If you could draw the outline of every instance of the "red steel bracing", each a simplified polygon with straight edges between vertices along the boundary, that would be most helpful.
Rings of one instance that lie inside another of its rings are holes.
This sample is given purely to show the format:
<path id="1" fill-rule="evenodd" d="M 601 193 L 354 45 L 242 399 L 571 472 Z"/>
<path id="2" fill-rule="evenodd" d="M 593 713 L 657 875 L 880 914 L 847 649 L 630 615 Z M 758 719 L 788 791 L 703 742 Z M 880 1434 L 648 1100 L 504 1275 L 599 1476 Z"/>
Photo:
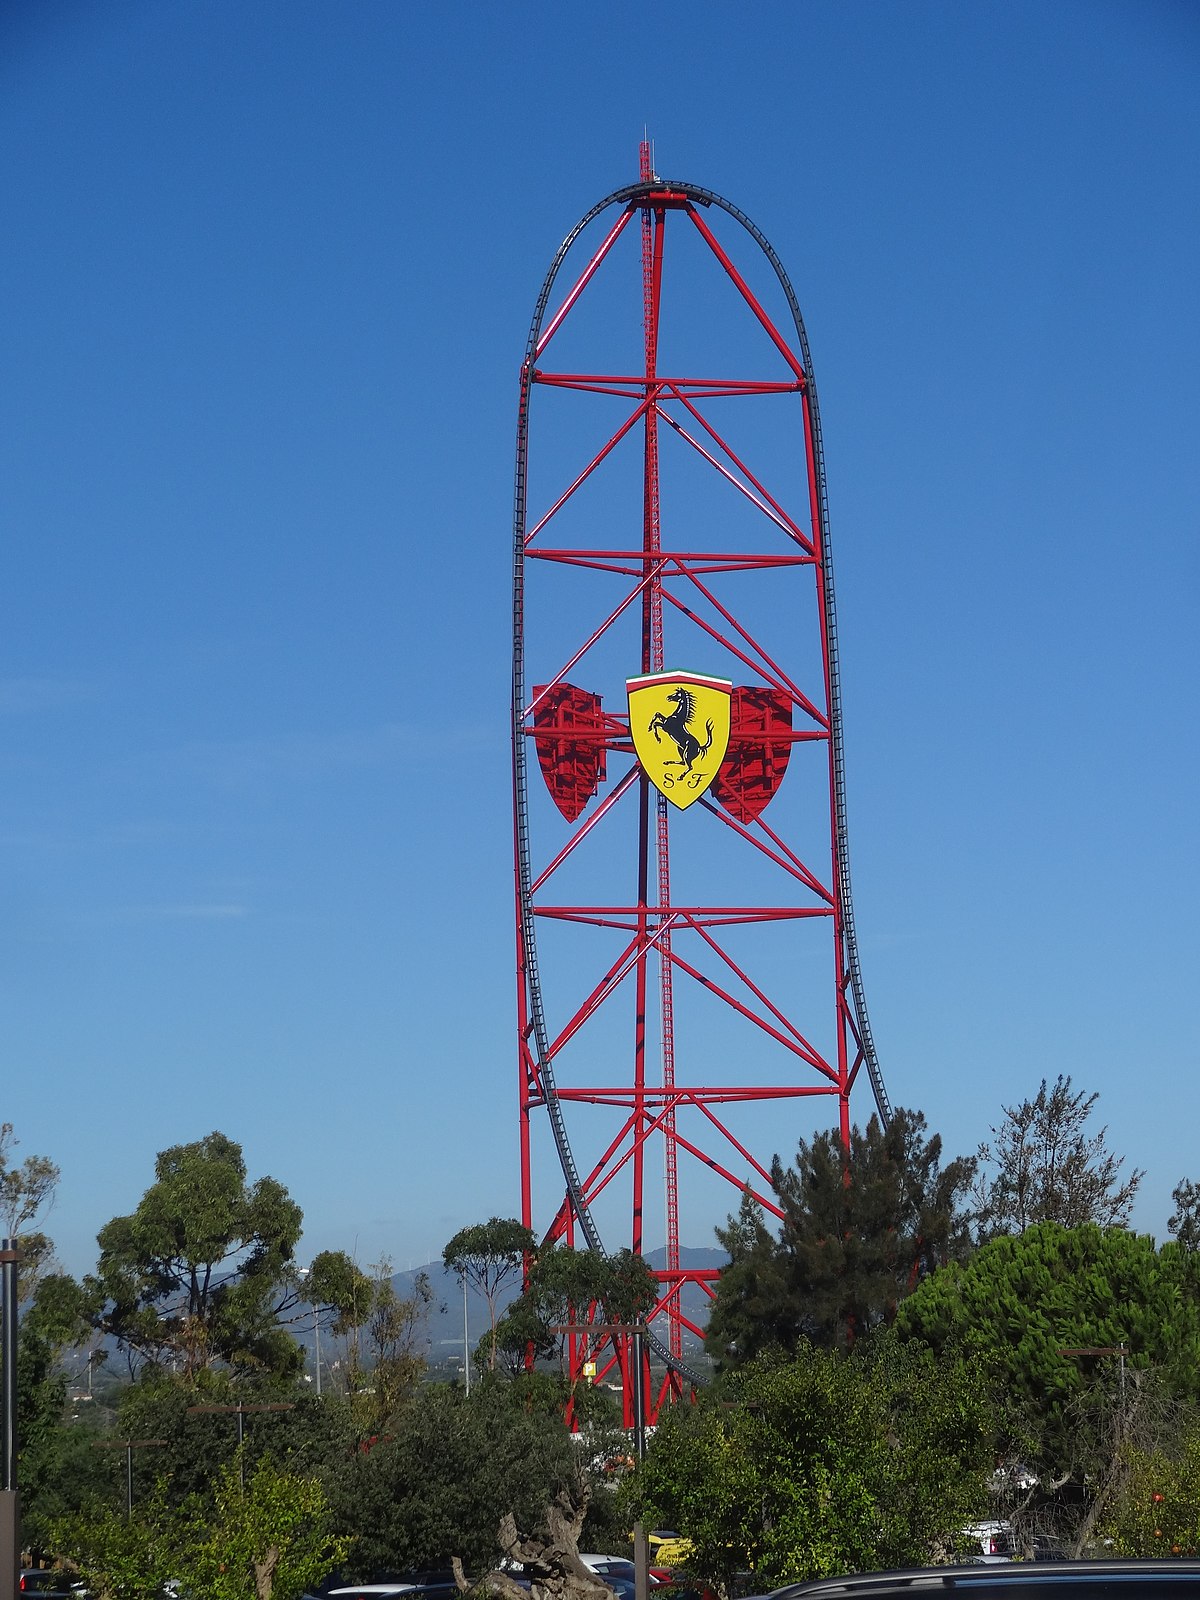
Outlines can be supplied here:
<path id="1" fill-rule="evenodd" d="M 661 1175 L 662 1261 L 648 1339 L 661 1372 L 648 1415 L 701 1379 L 687 1350 L 702 1340 L 702 1303 L 714 1293 L 717 1269 L 682 1265 L 682 1165 L 722 1186 L 729 1199 L 684 1242 L 700 1245 L 745 1188 L 777 1216 L 769 1168 L 820 1120 L 787 1115 L 786 1106 L 832 1098 L 842 1139 L 848 1140 L 850 1090 L 865 1065 L 883 1118 L 890 1112 L 867 1020 L 850 903 L 835 622 L 819 420 L 806 337 L 790 284 L 765 239 L 741 212 L 709 191 L 656 179 L 643 145 L 641 181 L 596 205 L 568 236 L 543 285 L 522 370 L 515 503 L 514 590 L 514 787 L 521 1218 L 535 1228 L 534 1117 L 548 1124 L 566 1183 L 544 1237 L 606 1249 L 599 1220 L 619 1193 L 630 1247 L 647 1253 L 647 1204 Z M 623 679 L 663 671 L 664 664 L 732 679 L 729 748 L 708 791 L 685 813 L 652 787 L 634 752 Z M 673 214 L 746 318 L 749 375 L 692 377 L 662 361 L 661 331 L 675 253 L 666 243 Z M 552 345 L 584 332 L 590 293 L 626 267 L 622 237 L 635 214 L 640 220 L 641 372 L 612 363 L 624 334 L 601 337 L 594 368 L 547 369 Z M 534 394 L 582 397 L 593 416 L 615 407 L 582 458 L 532 455 Z M 760 297 L 701 211 L 734 219 L 766 257 L 794 331 Z M 567 1341 L 573 1376 L 594 1362 L 598 1381 L 619 1378 L 632 1423 L 631 1340 L 599 1331 Z M 794 410 L 786 472 L 757 435 L 731 432 L 731 418 L 744 404 Z M 600 245 L 548 316 L 557 275 L 580 234 L 613 205 L 619 208 Z M 617 510 L 606 486 L 637 435 L 641 440 L 640 529 Z M 673 450 L 673 488 L 681 467 L 711 486 L 680 512 L 664 511 L 660 423 Z M 575 599 L 597 585 L 573 643 L 569 609 L 533 605 L 534 584 L 558 572 Z M 779 587 L 782 627 L 746 599 L 748 583 Z M 672 880 L 672 830 L 693 878 L 702 841 L 702 868 L 680 896 Z M 632 1049 L 625 1073 L 610 1016 L 628 1004 Z M 825 924 L 833 968 L 810 941 L 801 966 L 797 941 Z M 774 1105 L 769 1129 L 741 1127 L 738 1116 Z M 678 1020 L 703 1005 L 680 1056 Z M 762 886 L 757 904 L 738 891 L 744 875 Z M 760 940 L 785 941 L 760 966 Z M 554 942 L 586 938 L 565 960 Z M 657 975 L 658 1017 L 648 1013 L 652 974 Z M 687 541 L 692 524 L 711 535 Z M 790 652 L 800 634 L 813 648 Z"/>

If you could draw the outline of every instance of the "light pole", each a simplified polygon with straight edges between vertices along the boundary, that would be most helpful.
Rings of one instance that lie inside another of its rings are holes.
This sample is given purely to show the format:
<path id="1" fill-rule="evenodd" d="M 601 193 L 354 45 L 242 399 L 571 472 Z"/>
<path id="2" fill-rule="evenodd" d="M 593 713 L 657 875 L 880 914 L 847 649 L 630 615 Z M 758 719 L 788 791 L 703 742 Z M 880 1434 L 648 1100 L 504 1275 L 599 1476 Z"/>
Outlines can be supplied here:
<path id="1" fill-rule="evenodd" d="M 124 1449 L 126 1453 L 126 1486 L 127 1520 L 132 1520 L 133 1484 L 132 1451 L 137 1448 L 164 1447 L 170 1442 L 165 1439 L 127 1439 L 93 1441 L 93 1448 L 102 1449 Z"/>
<path id="2" fill-rule="evenodd" d="M 0 1244 L 0 1278 L 3 1286 L 2 1335 L 3 1344 L 2 1419 L 3 1448 L 0 1463 L 0 1600 L 16 1600 L 20 1558 L 20 1512 L 17 1472 L 18 1446 L 17 1411 L 17 1266 L 22 1257 L 15 1238 L 7 1236 Z"/>
<path id="3" fill-rule="evenodd" d="M 465 1274 L 461 1278 L 463 1293 L 463 1331 L 464 1353 L 465 1392 L 469 1399 L 471 1382 L 470 1355 L 468 1325 L 468 1307 L 467 1280 Z"/>
<path id="4" fill-rule="evenodd" d="M 550 1325 L 550 1331 L 569 1335 L 582 1334 L 587 1337 L 599 1334 L 631 1336 L 633 1371 L 632 1395 L 634 1416 L 636 1458 L 639 1468 L 645 1463 L 646 1445 L 644 1350 L 643 1344 L 646 1322 L 640 1319 L 630 1323 L 591 1323 Z M 635 1600 L 649 1600 L 649 1566 L 648 1543 L 645 1527 L 640 1520 L 633 1527 Z"/>
<path id="5" fill-rule="evenodd" d="M 275 1413 L 293 1410 L 295 1402 L 274 1402 L 276 1403 L 194 1405 L 187 1408 L 187 1415 L 210 1414 L 237 1414 L 239 1473 L 240 1481 L 244 1487 L 244 1457 L 242 1453 L 244 1434 L 244 1416 L 253 1413 Z"/>
<path id="6" fill-rule="evenodd" d="M 316 1397 L 320 1400 L 322 1391 L 321 1372 L 321 1361 L 319 1308 L 315 1300 L 312 1302 L 315 1354 L 316 1388 Z M 305 1267 L 297 1270 L 302 1281 L 307 1280 L 311 1273 L 311 1268 Z"/>

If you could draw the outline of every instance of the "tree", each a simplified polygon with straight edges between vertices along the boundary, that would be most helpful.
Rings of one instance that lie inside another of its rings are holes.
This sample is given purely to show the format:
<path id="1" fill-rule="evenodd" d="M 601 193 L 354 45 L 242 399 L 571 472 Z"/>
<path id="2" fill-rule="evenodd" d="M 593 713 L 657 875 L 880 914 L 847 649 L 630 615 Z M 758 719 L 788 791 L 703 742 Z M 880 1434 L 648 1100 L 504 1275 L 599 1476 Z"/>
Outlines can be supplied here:
<path id="1" fill-rule="evenodd" d="M 548 1502 L 561 1490 L 578 1496 L 582 1465 L 562 1420 L 558 1394 L 545 1394 L 535 1385 L 511 1385 L 489 1377 L 467 1397 L 462 1389 L 448 1385 L 424 1385 L 395 1418 L 387 1436 L 363 1446 L 327 1479 L 335 1525 L 352 1539 L 347 1568 L 355 1574 L 440 1567 L 456 1552 L 473 1575 L 487 1570 L 495 1561 L 497 1526 L 508 1512 L 524 1527 L 536 1526 Z"/>
<path id="2" fill-rule="evenodd" d="M 354 1306 L 355 1325 L 348 1339 L 346 1382 L 360 1431 L 367 1434 L 382 1432 L 399 1407 L 409 1398 L 427 1367 L 422 1334 L 433 1295 L 426 1273 L 418 1273 L 410 1296 L 398 1295 L 393 1280 L 392 1263 L 385 1258 L 373 1267 Z"/>
<path id="3" fill-rule="evenodd" d="M 454 1235 L 443 1251 L 443 1261 L 446 1268 L 456 1273 L 461 1282 L 472 1287 L 483 1296 L 488 1308 L 489 1320 L 488 1369 L 494 1371 L 497 1355 L 496 1335 L 499 1294 L 505 1286 L 516 1281 L 523 1269 L 524 1262 L 536 1247 L 536 1236 L 516 1220 L 493 1217 L 489 1221 L 464 1228 Z"/>
<path id="4" fill-rule="evenodd" d="M 60 1176 L 60 1169 L 45 1156 L 29 1156 L 18 1166 L 13 1161 L 13 1149 L 20 1142 L 15 1138 L 13 1124 L 4 1122 L 0 1129 L 0 1236 L 15 1240 L 22 1253 L 18 1274 L 18 1294 L 22 1303 L 32 1296 L 40 1279 L 53 1266 L 53 1244 L 46 1234 L 28 1228 L 40 1212 L 52 1204 Z"/>
<path id="5" fill-rule="evenodd" d="M 13 1123 L 0 1123 L 0 1213 L 5 1237 L 17 1238 L 45 1205 L 51 1202 L 60 1177 L 59 1168 L 46 1157 L 28 1156 L 19 1167 L 12 1164 L 12 1149 L 19 1141 L 15 1140 Z"/>
<path id="6" fill-rule="evenodd" d="M 521 1535 L 511 1513 L 502 1518 L 496 1541 L 510 1565 L 509 1570 L 496 1567 L 475 1584 L 475 1590 L 507 1600 L 609 1600 L 613 1592 L 601 1576 L 589 1568 L 580 1557 L 578 1544 L 587 1509 L 586 1503 L 576 1504 L 563 1492 L 546 1509 L 542 1533 Z M 453 1569 L 461 1591 L 468 1587 L 460 1558 L 453 1558 Z M 520 1584 L 512 1574 L 513 1565 L 523 1574 Z"/>
<path id="7" fill-rule="evenodd" d="M 851 1355 L 801 1344 L 794 1360 L 752 1362 L 690 1408 L 677 1408 L 661 1417 L 645 1467 L 628 1492 L 643 1519 L 677 1528 L 692 1546 L 688 1574 L 727 1592 L 735 1571 L 751 1567 L 762 1589 L 812 1577 L 926 1563 L 985 1502 L 994 1424 L 986 1383 L 972 1363 L 905 1346 L 881 1334 L 867 1353 L 861 1346 Z"/>
<path id="8" fill-rule="evenodd" d="M 1115 1554 L 1138 1558 L 1180 1556 L 1194 1557 L 1200 1553 L 1200 1421 L 1193 1417 L 1176 1450 L 1127 1450 L 1123 1464 L 1125 1469 L 1118 1499 L 1101 1530 Z"/>
<path id="9" fill-rule="evenodd" d="M 801 1141 L 792 1168 L 775 1157 L 771 1178 L 782 1212 L 780 1235 L 773 1253 L 764 1222 L 745 1207 L 721 1237 L 731 1252 L 731 1273 L 720 1280 L 707 1343 L 716 1361 L 736 1362 L 775 1342 L 791 1349 L 799 1339 L 843 1347 L 894 1318 L 897 1306 L 923 1277 L 969 1250 L 969 1219 L 963 1203 L 974 1172 L 974 1161 L 962 1157 L 942 1167 L 940 1136 L 927 1134 L 923 1114 L 898 1108 L 885 1130 L 874 1115 L 865 1130 L 853 1127 L 847 1153 L 836 1130 L 814 1134 L 812 1142 Z M 742 1303 L 752 1283 L 754 1304 Z"/>
<path id="10" fill-rule="evenodd" d="M 267 1456 L 246 1476 L 236 1460 L 216 1470 L 211 1499 L 192 1498 L 177 1506 L 168 1501 L 162 1486 L 129 1518 L 97 1507 L 58 1519 L 54 1526 L 57 1555 L 79 1573 L 101 1600 L 142 1600 L 145 1595 L 162 1593 L 168 1581 L 186 1575 L 188 1589 L 208 1600 L 297 1600 L 345 1557 L 345 1542 L 331 1534 L 328 1501 L 318 1479 L 281 1469 Z"/>
<path id="11" fill-rule="evenodd" d="M 794 1347 L 804 1314 L 798 1293 L 791 1278 L 784 1250 L 766 1225 L 763 1209 L 747 1188 L 737 1216 L 728 1218 L 727 1228 L 716 1230 L 717 1240 L 730 1257 L 721 1274 L 706 1328 L 706 1347 L 718 1371 L 741 1364 L 771 1350 L 787 1351 Z"/>
<path id="12" fill-rule="evenodd" d="M 156 1158 L 155 1179 L 132 1215 L 114 1218 L 100 1230 L 98 1272 L 82 1282 L 81 1304 L 93 1329 L 118 1341 L 136 1367 L 145 1363 L 190 1377 L 217 1363 L 240 1373 L 294 1374 L 302 1363 L 302 1353 L 282 1322 L 302 1315 L 300 1281 L 293 1263 L 303 1215 L 284 1187 L 269 1176 L 249 1184 L 240 1146 L 217 1131 L 200 1140 L 166 1149 Z M 342 1252 L 325 1252 L 313 1262 L 307 1294 L 343 1317 L 350 1317 L 361 1276 Z"/>
<path id="13" fill-rule="evenodd" d="M 1127 1223 L 1144 1172 L 1137 1170 L 1121 1180 L 1122 1159 L 1106 1148 L 1107 1126 L 1089 1137 L 1084 1128 L 1099 1096 L 1072 1090 L 1070 1076 L 1059 1075 L 1051 1089 L 1043 1078 L 1037 1095 L 1016 1106 L 1003 1106 L 1004 1120 L 991 1130 L 995 1142 L 980 1145 L 977 1159 L 984 1170 L 976 1190 L 980 1238 L 985 1240 L 1003 1233 L 1021 1233 L 1040 1222 L 1055 1222 L 1070 1229 L 1089 1222 L 1103 1227 Z"/>
<path id="14" fill-rule="evenodd" d="M 347 1541 L 332 1534 L 329 1503 L 319 1479 L 283 1470 L 265 1456 L 245 1480 L 234 1462 L 219 1472 L 215 1492 L 215 1517 L 198 1507 L 185 1529 L 183 1570 L 197 1593 L 211 1600 L 296 1600 L 309 1586 L 317 1584 L 346 1557 Z"/>
<path id="15" fill-rule="evenodd" d="M 1200 1185 L 1184 1178 L 1173 1191 L 1171 1196 L 1176 1208 L 1168 1222 L 1169 1232 L 1175 1237 L 1181 1248 L 1191 1251 L 1200 1250 Z"/>
<path id="16" fill-rule="evenodd" d="M 643 1258 L 627 1248 L 609 1255 L 550 1244 L 540 1249 L 531 1264 L 528 1286 L 497 1323 L 496 1345 L 512 1375 L 524 1372 L 530 1351 L 537 1360 L 557 1362 L 564 1397 L 573 1421 L 600 1422 L 609 1408 L 608 1397 L 600 1386 L 578 1385 L 577 1375 L 570 1375 L 567 1353 L 572 1336 L 561 1330 L 593 1322 L 630 1327 L 646 1318 L 657 1300 L 657 1282 Z M 611 1332 L 596 1333 L 596 1349 L 611 1348 L 617 1341 Z"/>
<path id="17" fill-rule="evenodd" d="M 1117 1349 L 1124 1349 L 1127 1372 L 1156 1370 L 1172 1394 L 1187 1395 L 1200 1383 L 1200 1259 L 1169 1242 L 1159 1250 L 1151 1238 L 1088 1224 L 1071 1230 L 1048 1221 L 1032 1226 L 1020 1235 L 998 1235 L 964 1264 L 953 1264 L 926 1281 L 902 1304 L 896 1321 L 899 1333 L 939 1351 L 960 1348 L 981 1361 L 1030 1419 L 1037 1459 L 1032 1463 L 1046 1478 L 1089 1475 L 1105 1452 L 1098 1449 L 1079 1404 L 1100 1368 L 1111 1372 Z M 1099 1355 L 1067 1353 L 1091 1349 L 1107 1352 Z"/>

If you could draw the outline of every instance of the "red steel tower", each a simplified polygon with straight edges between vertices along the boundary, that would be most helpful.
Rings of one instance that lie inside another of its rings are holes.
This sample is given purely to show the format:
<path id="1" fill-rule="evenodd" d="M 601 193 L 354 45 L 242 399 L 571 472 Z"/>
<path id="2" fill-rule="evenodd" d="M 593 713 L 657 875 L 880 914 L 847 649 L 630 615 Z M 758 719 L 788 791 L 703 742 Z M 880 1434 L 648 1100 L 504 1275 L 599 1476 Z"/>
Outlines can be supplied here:
<path id="1" fill-rule="evenodd" d="M 648 1336 L 664 1373 L 648 1411 L 697 1380 L 688 1358 L 718 1269 L 684 1264 L 680 1243 L 702 1244 L 747 1188 L 776 1216 L 770 1160 L 833 1119 L 848 1141 L 850 1092 L 864 1066 L 884 1121 L 890 1112 L 867 1017 L 851 907 L 835 612 L 819 415 L 807 339 L 794 292 L 773 249 L 747 216 L 713 192 L 655 176 L 644 144 L 640 181 L 599 201 L 568 234 L 541 286 L 521 373 L 515 496 L 513 734 L 521 1193 L 523 1221 L 552 1240 L 654 1254 L 660 1292 Z M 572 1336 L 572 1362 L 621 1372 L 630 1421 L 630 1341 L 611 1330 Z M 554 1205 L 534 1202 L 552 1184 Z"/>

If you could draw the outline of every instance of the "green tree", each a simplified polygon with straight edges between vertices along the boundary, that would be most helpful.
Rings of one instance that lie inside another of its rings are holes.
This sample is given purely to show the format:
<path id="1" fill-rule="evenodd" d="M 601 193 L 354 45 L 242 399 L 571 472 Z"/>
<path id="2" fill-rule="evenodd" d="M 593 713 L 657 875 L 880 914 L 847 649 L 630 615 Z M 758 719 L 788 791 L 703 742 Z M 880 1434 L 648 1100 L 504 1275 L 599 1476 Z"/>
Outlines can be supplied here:
<path id="1" fill-rule="evenodd" d="M 461 1389 L 446 1385 L 425 1385 L 395 1419 L 388 1436 L 361 1448 L 327 1477 L 336 1528 L 351 1537 L 348 1569 L 362 1576 L 383 1570 L 411 1570 L 444 1565 L 453 1553 L 461 1556 L 468 1571 L 477 1576 L 494 1563 L 499 1519 L 511 1511 L 522 1526 L 535 1526 L 558 1490 L 577 1491 L 581 1470 L 571 1438 L 562 1421 L 559 1395 L 534 1383 L 514 1385 L 489 1377 L 467 1397 Z"/>
<path id="2" fill-rule="evenodd" d="M 243 1465 L 250 1472 L 264 1455 L 287 1463 L 289 1468 L 305 1473 L 322 1472 L 351 1453 L 361 1432 L 348 1401 L 329 1394 L 318 1401 L 310 1388 L 281 1380 L 262 1380 L 251 1385 L 220 1368 L 205 1369 L 191 1381 L 147 1367 L 139 1381 L 123 1388 L 114 1435 L 118 1438 L 156 1438 L 166 1442 L 159 1448 L 134 1453 L 135 1502 L 160 1474 L 166 1479 L 168 1503 L 176 1508 L 190 1497 L 211 1498 L 216 1469 L 233 1461 L 241 1432 Z M 290 1409 L 254 1410 L 239 1418 L 232 1408 L 239 1404 L 269 1407 L 285 1405 Z"/>
<path id="3" fill-rule="evenodd" d="M 168 1580 L 185 1578 L 189 1590 L 210 1600 L 295 1600 L 345 1558 L 345 1543 L 331 1533 L 328 1502 L 319 1479 L 283 1470 L 265 1456 L 247 1476 L 237 1460 L 217 1469 L 209 1498 L 193 1497 L 176 1506 L 168 1499 L 162 1486 L 130 1517 L 99 1507 L 58 1519 L 53 1528 L 58 1558 L 78 1572 L 100 1600 L 142 1600 L 161 1591 Z"/>
<path id="4" fill-rule="evenodd" d="M 610 1409 L 608 1393 L 598 1386 L 580 1385 L 570 1377 L 567 1355 L 571 1336 L 561 1330 L 596 1323 L 629 1327 L 646 1319 L 657 1299 L 657 1281 L 644 1259 L 626 1248 L 611 1255 L 559 1245 L 542 1246 L 531 1264 L 528 1286 L 497 1323 L 496 1340 L 510 1375 L 524 1372 L 530 1351 L 539 1361 L 555 1361 L 561 1381 L 562 1402 L 569 1407 L 572 1421 L 602 1425 Z M 615 1342 L 612 1332 L 596 1332 L 594 1350 L 601 1352 Z"/>
<path id="5" fill-rule="evenodd" d="M 443 1251 L 443 1263 L 447 1269 L 456 1273 L 461 1282 L 475 1289 L 485 1300 L 489 1312 L 488 1370 L 494 1370 L 497 1357 L 496 1331 L 499 1314 L 499 1297 L 505 1287 L 516 1282 L 522 1273 L 525 1261 L 536 1247 L 536 1236 L 516 1220 L 493 1217 L 489 1221 L 464 1228 L 454 1235 Z"/>
<path id="6" fill-rule="evenodd" d="M 201 1140 L 165 1149 L 157 1158 L 154 1181 L 132 1215 L 114 1218 L 100 1230 L 98 1272 L 83 1281 L 79 1306 L 95 1330 L 118 1341 L 135 1367 L 147 1364 L 191 1377 L 216 1363 L 240 1373 L 294 1374 L 302 1364 L 302 1352 L 283 1324 L 301 1315 L 302 1294 L 293 1259 L 303 1214 L 282 1185 L 268 1176 L 249 1184 L 240 1146 L 216 1131 Z M 330 1307 L 329 1315 L 349 1316 L 361 1275 L 341 1252 L 325 1252 L 314 1261 L 305 1294 Z"/>
<path id="7" fill-rule="evenodd" d="M 874 1116 L 864 1131 L 854 1126 L 847 1152 L 836 1130 L 814 1134 L 812 1142 L 802 1141 L 790 1169 L 776 1156 L 771 1179 L 783 1214 L 774 1251 L 761 1216 L 745 1206 L 720 1237 L 730 1250 L 732 1271 L 720 1280 L 707 1343 L 716 1361 L 735 1363 L 776 1342 L 790 1349 L 799 1339 L 845 1348 L 873 1329 L 893 1321 L 898 1304 L 922 1278 L 970 1249 L 969 1214 L 964 1203 L 974 1172 L 973 1160 L 962 1157 L 943 1166 L 940 1136 L 927 1134 L 923 1114 L 900 1108 L 885 1130 Z"/>
<path id="8" fill-rule="evenodd" d="M 332 1534 L 328 1499 L 319 1479 L 283 1470 L 265 1455 L 245 1480 L 233 1462 L 219 1472 L 215 1488 L 215 1516 L 198 1506 L 185 1529 L 185 1571 L 189 1585 L 207 1600 L 295 1600 L 345 1560 L 347 1541 Z"/>
<path id="9" fill-rule="evenodd" d="M 630 1490 L 634 1510 L 676 1529 L 692 1543 L 688 1572 L 727 1591 L 735 1572 L 752 1567 L 762 1588 L 819 1576 L 924 1563 L 951 1543 L 956 1530 L 985 1504 L 987 1477 L 992 1467 L 993 1412 L 981 1374 L 972 1364 L 900 1344 L 888 1335 L 850 1354 L 803 1345 L 792 1361 L 758 1361 L 738 1370 L 693 1408 L 680 1408 L 662 1417 L 644 1470 Z"/>
<path id="10" fill-rule="evenodd" d="M 30 1156 L 17 1165 L 13 1154 L 17 1141 L 12 1123 L 0 1123 L 0 1237 L 13 1239 L 23 1255 L 18 1270 L 18 1296 L 23 1303 L 31 1298 L 41 1278 L 53 1266 L 53 1243 L 46 1234 L 29 1228 L 40 1212 L 51 1207 L 61 1171 L 47 1156 Z"/>
<path id="11" fill-rule="evenodd" d="M 130 1519 L 102 1503 L 92 1502 L 84 1509 L 67 1513 L 55 1518 L 48 1531 L 54 1556 L 72 1572 L 79 1574 L 97 1600 L 146 1600 L 147 1596 L 161 1594 L 169 1582 L 178 1579 L 182 1571 L 179 1520 L 169 1512 L 160 1496 L 140 1508 L 138 1517 Z"/>
<path id="12" fill-rule="evenodd" d="M 1194 1418 L 1175 1450 L 1129 1450 L 1125 1453 L 1121 1488 L 1112 1512 L 1100 1529 L 1115 1554 L 1138 1558 L 1181 1556 L 1195 1557 L 1200 1551 L 1200 1423 Z"/>
<path id="13" fill-rule="evenodd" d="M 770 1350 L 787 1351 L 794 1347 L 803 1318 L 803 1308 L 789 1271 L 785 1251 L 767 1226 L 762 1207 L 747 1188 L 737 1216 L 731 1216 L 725 1229 L 717 1228 L 717 1239 L 730 1258 L 722 1271 L 706 1329 L 706 1347 L 718 1371 L 749 1361 Z"/>
<path id="14" fill-rule="evenodd" d="M 353 1412 L 360 1434 L 379 1433 L 389 1426 L 394 1414 L 410 1399 L 427 1368 L 424 1333 L 433 1294 L 426 1274 L 418 1273 L 410 1295 L 402 1296 L 396 1290 L 390 1261 L 385 1258 L 374 1266 L 369 1277 L 365 1277 L 353 1307 L 354 1325 L 348 1336 L 345 1368 L 347 1392 L 351 1399 Z"/>
<path id="15" fill-rule="evenodd" d="M 977 1158 L 983 1171 L 976 1192 L 981 1240 L 1005 1233 L 1020 1233 L 1041 1222 L 1052 1221 L 1070 1229 L 1089 1222 L 1103 1227 L 1126 1224 L 1144 1172 L 1136 1170 L 1122 1180 L 1123 1159 L 1106 1149 L 1107 1127 L 1089 1136 L 1085 1127 L 1099 1096 L 1071 1090 L 1071 1077 L 1060 1074 L 1051 1088 L 1043 1078 L 1037 1095 L 1014 1106 L 1003 1107 L 1003 1121 L 991 1130 L 994 1140 L 980 1145 Z"/>
<path id="16" fill-rule="evenodd" d="M 1184 1178 L 1172 1192 L 1172 1199 L 1176 1209 L 1167 1222 L 1169 1231 L 1182 1248 L 1192 1251 L 1200 1250 L 1200 1185 Z"/>
<path id="17" fill-rule="evenodd" d="M 925 1281 L 901 1306 L 896 1325 L 902 1335 L 940 1350 L 961 1347 L 981 1360 L 1030 1418 L 1045 1475 L 1084 1475 L 1096 1469 L 1080 1404 L 1094 1386 L 1097 1370 L 1111 1372 L 1115 1357 L 1065 1354 L 1068 1350 L 1124 1348 L 1129 1372 L 1155 1371 L 1173 1394 L 1192 1394 L 1200 1380 L 1200 1258 L 1170 1243 L 1157 1250 L 1152 1238 L 1088 1224 L 1071 1230 L 1049 1221 L 991 1241 L 964 1264 L 954 1264 Z"/>

